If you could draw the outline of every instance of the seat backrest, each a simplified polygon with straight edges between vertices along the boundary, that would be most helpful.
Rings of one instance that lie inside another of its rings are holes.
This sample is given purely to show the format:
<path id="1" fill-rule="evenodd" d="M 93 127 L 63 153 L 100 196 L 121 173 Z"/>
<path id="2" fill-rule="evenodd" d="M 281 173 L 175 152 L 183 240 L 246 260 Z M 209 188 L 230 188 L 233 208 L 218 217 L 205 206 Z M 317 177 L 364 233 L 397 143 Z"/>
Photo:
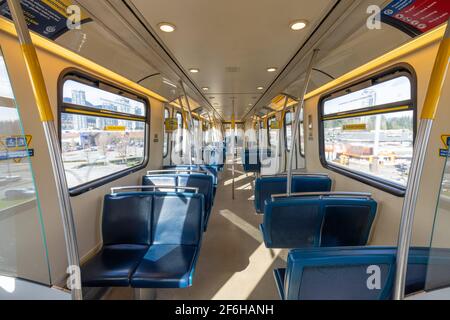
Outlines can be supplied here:
<path id="1" fill-rule="evenodd" d="M 142 185 L 146 186 L 168 186 L 173 187 L 177 186 L 177 176 L 175 175 L 156 174 L 154 175 L 147 175 L 143 177 Z M 158 190 L 154 190 L 157 191 L 175 191 L 173 190 L 167 190 L 162 189 Z"/>
<path id="2" fill-rule="evenodd" d="M 218 182 L 218 172 L 216 167 L 209 165 L 180 165 L 178 166 L 166 166 L 163 168 L 168 170 L 172 169 L 193 170 L 198 170 L 203 171 L 212 176 L 213 176 L 213 181 L 216 186 Z"/>
<path id="3" fill-rule="evenodd" d="M 325 300 L 329 299 L 338 300 L 376 300 L 391 299 L 393 295 L 393 286 L 395 278 L 396 248 L 392 247 L 365 247 L 337 248 L 296 249 L 291 251 L 288 256 L 288 265 L 285 278 L 285 284 L 286 300 Z M 428 258 L 428 248 L 412 248 L 409 255 L 405 293 L 409 294 L 423 290 L 425 285 L 426 277 L 426 269 Z M 450 255 L 448 250 L 446 260 L 450 262 Z"/>
<path id="4" fill-rule="evenodd" d="M 286 193 L 287 180 L 287 176 L 280 176 L 272 177 L 268 176 L 266 177 L 261 177 L 256 179 L 255 184 L 255 195 L 254 202 L 256 211 L 260 213 L 264 212 L 265 201 L 271 198 L 272 195 Z M 332 182 L 328 176 L 322 175 L 294 175 L 292 179 L 292 192 L 327 192 L 331 190 Z"/>
<path id="5" fill-rule="evenodd" d="M 353 246 L 366 245 L 376 213 L 377 205 L 376 201 L 368 197 L 320 195 L 306 195 L 308 196 L 277 197 L 267 200 L 265 206 L 265 213 L 262 227 L 266 246 L 270 248 L 300 248 L 316 246 L 328 247 L 339 246 Z"/>
<path id="6" fill-rule="evenodd" d="M 204 197 L 202 194 L 182 193 L 155 193 L 154 197 L 152 226 L 153 244 L 188 245 L 199 245 L 204 229 Z"/>
<path id="7" fill-rule="evenodd" d="M 203 194 L 205 199 L 205 211 L 209 211 L 212 205 L 213 193 L 213 178 L 211 175 L 199 174 L 180 174 L 177 178 L 177 185 L 180 187 L 189 187 L 198 188 L 198 193 Z"/>
<path id="8" fill-rule="evenodd" d="M 309 247 L 318 246 L 320 243 L 320 234 L 323 218 L 323 212 L 321 209 L 321 202 L 317 196 L 312 198 L 286 198 L 276 199 L 266 202 L 266 210 L 263 223 L 264 233 L 264 239 L 267 247 L 272 248 L 286 248 Z"/>
<path id="9" fill-rule="evenodd" d="M 135 244 L 150 245 L 152 239 L 150 226 L 152 217 L 153 199 L 152 193 L 147 193 L 134 193 L 115 195 L 106 195 L 104 199 L 104 203 L 102 221 L 102 233 L 104 245 L 117 244 Z"/>
<path id="10" fill-rule="evenodd" d="M 377 202 L 369 198 L 339 198 L 327 197 L 322 199 L 322 209 L 324 212 L 324 220 L 321 235 L 321 247 L 351 246 L 362 246 L 367 244 L 375 217 L 377 210 Z"/>

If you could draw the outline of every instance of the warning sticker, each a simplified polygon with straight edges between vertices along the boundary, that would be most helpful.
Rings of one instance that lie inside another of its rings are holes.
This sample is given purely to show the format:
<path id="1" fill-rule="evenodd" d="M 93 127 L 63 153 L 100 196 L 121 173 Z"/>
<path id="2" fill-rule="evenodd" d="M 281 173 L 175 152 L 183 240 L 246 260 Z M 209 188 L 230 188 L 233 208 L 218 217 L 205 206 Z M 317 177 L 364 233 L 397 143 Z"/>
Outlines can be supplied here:
<path id="1" fill-rule="evenodd" d="M 382 21 L 392 25 L 412 35 L 419 35 L 428 31 L 446 22 L 450 15 L 450 1 L 446 0 L 394 0 L 382 10 Z"/>
<path id="2" fill-rule="evenodd" d="M 68 18 L 70 15 L 67 11 L 69 6 L 73 5 L 72 0 L 21 0 L 21 3 L 28 26 L 31 30 L 49 39 L 54 40 L 69 30 L 67 23 Z M 0 0 L 0 15 L 1 15 L 11 20 L 11 15 L 6 0 Z M 87 15 L 81 12 L 80 22 L 81 24 L 92 21 Z"/>

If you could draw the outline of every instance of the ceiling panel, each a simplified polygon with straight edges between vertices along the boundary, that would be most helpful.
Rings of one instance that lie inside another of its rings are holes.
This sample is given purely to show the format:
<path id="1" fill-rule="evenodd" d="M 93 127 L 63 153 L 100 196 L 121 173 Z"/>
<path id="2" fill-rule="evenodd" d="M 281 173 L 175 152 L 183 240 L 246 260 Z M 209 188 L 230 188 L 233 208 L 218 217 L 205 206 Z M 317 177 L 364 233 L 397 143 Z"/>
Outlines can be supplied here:
<path id="1" fill-rule="evenodd" d="M 281 70 L 295 54 L 318 23 L 336 1 L 330 0 L 232 0 L 222 1 L 200 0 L 131 0 L 164 44 L 185 70 L 192 68 L 200 68 L 200 74 L 189 74 L 198 87 L 209 87 L 206 97 L 213 96 L 212 105 L 222 113 L 225 119 L 230 119 L 233 111 L 232 102 L 234 97 L 236 112 L 236 118 L 240 119 L 264 91 L 255 89 L 259 86 L 266 88 L 270 85 Z M 289 26 L 291 22 L 299 19 L 305 19 L 311 22 L 304 30 L 295 32 L 290 30 Z M 175 24 L 177 28 L 173 33 L 162 33 L 157 26 L 161 22 L 169 22 Z M 279 70 L 269 74 L 266 69 L 273 66 Z"/>

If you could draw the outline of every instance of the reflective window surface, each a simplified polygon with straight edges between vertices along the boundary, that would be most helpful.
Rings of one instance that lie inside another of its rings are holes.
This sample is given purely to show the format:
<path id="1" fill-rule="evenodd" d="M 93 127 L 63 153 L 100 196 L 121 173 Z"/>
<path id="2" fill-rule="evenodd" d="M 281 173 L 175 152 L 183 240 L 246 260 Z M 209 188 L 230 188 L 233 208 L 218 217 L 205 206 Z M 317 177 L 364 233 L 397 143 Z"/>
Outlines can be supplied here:
<path id="1" fill-rule="evenodd" d="M 138 101 L 87 85 L 73 80 L 68 80 L 64 82 L 63 91 L 63 98 L 65 103 L 88 107 L 98 109 L 140 116 L 145 116 L 146 112 L 145 103 Z"/>
<path id="2" fill-rule="evenodd" d="M 399 77 L 394 79 L 378 84 L 372 86 L 368 88 L 361 90 L 336 98 L 328 100 L 324 103 L 324 115 L 327 115 L 344 112 L 384 105 L 397 102 L 408 101 L 411 99 L 411 83 L 407 77 Z"/>
<path id="3" fill-rule="evenodd" d="M 402 76 L 353 93 L 329 100 L 324 103 L 323 130 L 324 159 L 330 164 L 347 170 L 393 183 L 400 186 L 406 186 L 413 152 L 414 126 L 414 111 L 410 99 L 412 95 L 409 77 Z M 386 107 L 382 107 L 396 102 L 400 104 Z M 374 111 L 366 108 L 376 108 Z M 402 104 L 406 99 L 406 105 Z"/>
<path id="4" fill-rule="evenodd" d="M 18 109 L 17 109 L 4 58 L 0 50 L 0 293 L 14 296 L 15 284 L 4 277 L 17 277 L 39 283 L 50 285 L 50 273 L 42 218 L 29 156 L 33 146 L 32 136 L 25 134 L 22 125 Z"/>
<path id="5" fill-rule="evenodd" d="M 61 114 L 61 140 L 65 169 L 69 188 L 77 187 L 143 164 L 145 160 L 146 142 L 146 105 L 142 102 L 131 99 L 68 79 L 64 84 L 64 107 Z M 74 109 L 74 105 L 85 107 L 82 109 Z"/>

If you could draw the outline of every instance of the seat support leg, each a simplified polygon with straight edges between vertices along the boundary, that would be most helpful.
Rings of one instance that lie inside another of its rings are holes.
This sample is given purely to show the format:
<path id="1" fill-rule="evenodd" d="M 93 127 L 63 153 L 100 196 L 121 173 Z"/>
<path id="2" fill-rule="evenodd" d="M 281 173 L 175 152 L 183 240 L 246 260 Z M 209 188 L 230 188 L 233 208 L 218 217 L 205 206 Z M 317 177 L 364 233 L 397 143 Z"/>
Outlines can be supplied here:
<path id="1" fill-rule="evenodd" d="M 134 299 L 137 300 L 156 300 L 157 298 L 157 290 L 152 288 L 135 288 L 134 291 Z"/>

